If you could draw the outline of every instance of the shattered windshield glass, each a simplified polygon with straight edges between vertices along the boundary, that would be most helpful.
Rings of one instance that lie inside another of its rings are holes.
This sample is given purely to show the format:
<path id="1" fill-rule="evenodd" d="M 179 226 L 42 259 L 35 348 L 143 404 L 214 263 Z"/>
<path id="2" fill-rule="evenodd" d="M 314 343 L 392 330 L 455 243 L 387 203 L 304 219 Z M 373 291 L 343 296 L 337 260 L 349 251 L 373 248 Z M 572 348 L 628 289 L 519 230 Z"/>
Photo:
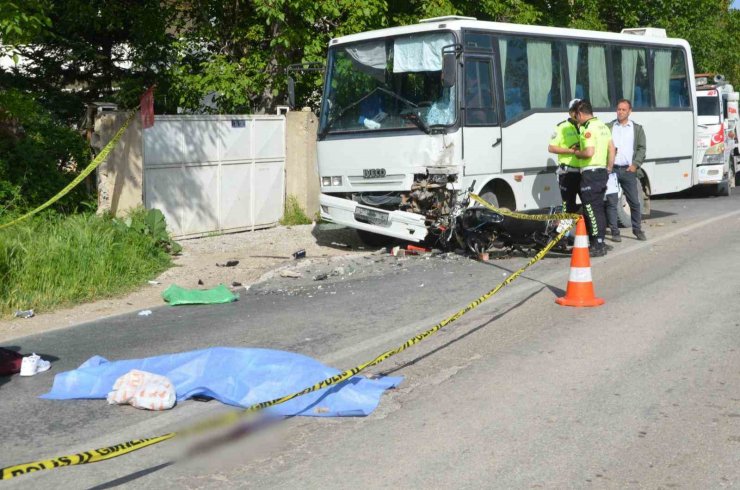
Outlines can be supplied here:
<path id="1" fill-rule="evenodd" d="M 442 59 L 442 48 L 455 42 L 453 34 L 434 32 L 360 42 L 332 48 L 329 57 L 328 82 L 322 107 L 320 135 L 339 132 L 385 129 L 418 128 L 426 132 L 432 127 L 447 126 L 453 124 L 456 118 L 455 99 L 455 87 L 444 88 L 441 81 Z"/>

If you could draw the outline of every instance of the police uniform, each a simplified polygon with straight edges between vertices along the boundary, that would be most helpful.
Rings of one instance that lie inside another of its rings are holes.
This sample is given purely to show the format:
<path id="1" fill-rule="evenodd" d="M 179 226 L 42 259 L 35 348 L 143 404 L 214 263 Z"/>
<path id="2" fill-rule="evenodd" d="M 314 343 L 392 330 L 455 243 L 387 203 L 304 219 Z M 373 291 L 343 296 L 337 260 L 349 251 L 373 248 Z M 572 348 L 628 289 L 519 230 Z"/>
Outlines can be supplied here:
<path id="1" fill-rule="evenodd" d="M 576 202 L 576 197 L 580 188 L 580 182 L 581 176 L 579 167 L 583 166 L 583 161 L 570 154 L 557 154 L 559 166 L 558 173 L 558 181 L 562 199 L 564 212 L 575 212 L 577 207 Z M 576 145 L 580 146 L 580 136 L 578 127 L 576 121 L 570 118 L 556 125 L 556 130 L 548 144 L 562 148 L 571 148 Z"/>
<path id="2" fill-rule="evenodd" d="M 592 247 L 599 248 L 603 247 L 606 228 L 606 217 L 604 203 L 604 199 L 608 178 L 607 165 L 609 150 L 609 144 L 612 139 L 610 129 L 601 121 L 594 116 L 579 128 L 579 141 L 581 152 L 587 148 L 593 148 L 594 152 L 591 158 L 580 160 L 580 195 L 584 208 L 584 215 L 589 233 L 592 239 Z"/>

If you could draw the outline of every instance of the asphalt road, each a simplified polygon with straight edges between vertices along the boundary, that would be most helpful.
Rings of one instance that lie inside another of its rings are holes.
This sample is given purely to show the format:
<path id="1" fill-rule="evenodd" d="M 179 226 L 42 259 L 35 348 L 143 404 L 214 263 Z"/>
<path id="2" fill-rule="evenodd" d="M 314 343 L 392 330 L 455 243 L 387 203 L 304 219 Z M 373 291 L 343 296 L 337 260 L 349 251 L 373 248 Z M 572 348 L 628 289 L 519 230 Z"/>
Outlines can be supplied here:
<path id="1" fill-rule="evenodd" d="M 183 455 L 186 444 L 165 443 L 113 461 L 21 477 L 5 486 L 100 488 L 129 485 L 146 488 L 181 487 L 338 488 L 417 487 L 716 487 L 740 485 L 740 307 L 737 302 L 740 238 L 740 194 L 729 198 L 678 196 L 654 201 L 652 217 L 645 223 L 649 242 L 637 242 L 626 229 L 623 241 L 606 257 L 592 260 L 595 288 L 607 305 L 593 310 L 557 307 L 552 300 L 566 287 L 569 258 L 549 256 L 487 303 L 430 339 L 373 370 L 406 376 L 398 390 L 385 394 L 373 415 L 360 419 L 291 419 L 251 436 L 224 443 L 197 457 Z M 130 359 L 219 345 L 265 347 L 300 352 L 340 368 L 350 367 L 410 338 L 489 289 L 527 260 L 519 257 L 484 264 L 459 258 L 398 258 L 376 255 L 341 264 L 346 274 L 312 282 L 312 270 L 302 279 L 278 278 L 250 289 L 237 303 L 210 307 L 159 308 L 150 317 L 124 316 L 16 340 L 10 346 L 26 352 L 35 351 L 54 361 L 51 373 L 30 378 L 0 378 L 0 413 L 3 421 L 0 466 L 88 449 L 169 431 L 225 408 L 215 403 L 186 402 L 163 414 L 106 405 L 105 401 L 47 401 L 36 398 L 51 387 L 52 374 L 74 368 L 95 354 L 112 359 Z"/>

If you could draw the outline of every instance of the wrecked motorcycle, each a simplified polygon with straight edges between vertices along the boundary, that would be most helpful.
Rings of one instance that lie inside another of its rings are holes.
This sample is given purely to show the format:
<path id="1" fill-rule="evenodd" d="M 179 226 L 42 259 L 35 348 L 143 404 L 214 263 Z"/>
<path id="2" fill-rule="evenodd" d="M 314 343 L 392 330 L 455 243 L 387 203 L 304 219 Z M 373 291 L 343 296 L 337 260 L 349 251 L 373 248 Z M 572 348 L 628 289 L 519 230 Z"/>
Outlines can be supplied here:
<path id="1" fill-rule="evenodd" d="M 451 214 L 451 222 L 446 234 L 449 249 L 454 244 L 476 255 L 497 249 L 508 253 L 517 252 L 532 255 L 540 251 L 564 229 L 570 225 L 570 220 L 531 221 L 510 217 L 479 205 L 469 206 L 471 188 L 463 192 Z M 520 212 L 520 214 L 554 214 L 563 212 L 561 206 Z M 563 239 L 554 246 L 553 251 L 567 252 L 567 240 Z"/>

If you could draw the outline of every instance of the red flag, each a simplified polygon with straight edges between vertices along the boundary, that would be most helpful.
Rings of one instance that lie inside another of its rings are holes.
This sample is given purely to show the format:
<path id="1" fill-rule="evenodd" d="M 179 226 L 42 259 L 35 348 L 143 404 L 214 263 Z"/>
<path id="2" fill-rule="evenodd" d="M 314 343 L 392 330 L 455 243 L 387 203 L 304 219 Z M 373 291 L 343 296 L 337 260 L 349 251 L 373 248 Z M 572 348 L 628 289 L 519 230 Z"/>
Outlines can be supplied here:
<path id="1" fill-rule="evenodd" d="M 140 109 L 142 128 L 145 129 L 154 126 L 154 103 L 153 94 L 155 85 L 151 85 L 143 94 L 140 99 Z"/>

